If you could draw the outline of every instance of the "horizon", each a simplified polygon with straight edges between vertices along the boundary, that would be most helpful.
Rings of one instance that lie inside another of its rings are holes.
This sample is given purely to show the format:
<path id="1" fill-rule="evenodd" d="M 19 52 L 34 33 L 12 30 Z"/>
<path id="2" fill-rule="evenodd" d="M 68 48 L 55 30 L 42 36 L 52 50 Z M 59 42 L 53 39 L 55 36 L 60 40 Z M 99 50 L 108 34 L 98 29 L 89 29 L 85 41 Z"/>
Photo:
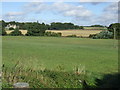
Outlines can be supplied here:
<path id="1" fill-rule="evenodd" d="M 0 20 L 1 21 L 5 21 L 5 23 L 15 22 L 18 23 L 37 23 L 41 24 L 44 23 L 46 25 L 48 24 L 43 22 L 40 23 L 39 21 L 35 21 L 31 22 L 29 21 L 25 22 L 21 22 L 17 21 L 19 22 L 15 21 L 10 21 Z M 51 23 L 64 23 L 62 24 L 66 23 L 70 23 L 72 22 L 52 22 L 47 25 L 51 25 Z M 87 27 L 91 27 L 93 25 L 83 25 L 83 26 Z M 73 24 L 78 26 L 82 26 L 80 25 L 79 25 L 72 23 Z M 105 27 L 107 26 L 103 25 L 99 24 L 100 25 Z M 98 25 L 98 24 L 94 24 L 94 25 Z M 110 23 L 110 25 L 111 25 L 111 24 Z"/>

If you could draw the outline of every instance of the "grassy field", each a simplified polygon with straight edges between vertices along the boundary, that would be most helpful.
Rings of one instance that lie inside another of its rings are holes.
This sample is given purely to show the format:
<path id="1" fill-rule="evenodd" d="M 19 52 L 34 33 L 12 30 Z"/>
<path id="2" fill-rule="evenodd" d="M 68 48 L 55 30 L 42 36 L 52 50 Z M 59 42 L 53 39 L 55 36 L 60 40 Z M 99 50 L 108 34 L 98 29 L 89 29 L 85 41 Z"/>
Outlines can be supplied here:
<path id="1" fill-rule="evenodd" d="M 7 67 L 11 67 L 15 65 L 18 61 L 27 68 L 33 68 L 34 70 L 38 70 L 41 68 L 55 69 L 56 67 L 60 65 L 61 66 L 67 71 L 72 71 L 75 65 L 76 66 L 81 66 L 86 68 L 84 69 L 92 72 L 105 73 L 110 73 L 117 72 L 118 70 L 118 55 L 117 48 L 115 48 L 113 47 L 114 43 L 114 40 L 106 39 L 94 39 L 76 38 L 56 37 L 34 37 L 20 36 L 16 37 L 12 36 L 5 36 L 3 37 L 2 38 L 2 46 L 3 44 L 2 50 L 2 54 L 3 62 L 1 62 L 7 66 Z M 115 43 L 117 46 L 117 39 Z"/>

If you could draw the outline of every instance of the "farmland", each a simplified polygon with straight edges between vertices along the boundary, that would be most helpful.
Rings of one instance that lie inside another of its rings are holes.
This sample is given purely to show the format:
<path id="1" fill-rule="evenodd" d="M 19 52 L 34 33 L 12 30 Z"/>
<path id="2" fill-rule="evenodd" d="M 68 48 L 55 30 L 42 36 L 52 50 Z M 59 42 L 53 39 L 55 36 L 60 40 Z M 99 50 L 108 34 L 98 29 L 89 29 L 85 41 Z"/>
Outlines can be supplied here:
<path id="1" fill-rule="evenodd" d="M 67 38 L 61 37 L 63 38 L 47 37 L 14 37 L 6 36 L 4 37 L 3 38 L 3 63 L 7 65 L 9 67 L 13 66 L 17 61 L 19 61 L 27 67 L 32 67 L 37 70 L 38 68 L 39 70 L 40 66 L 48 68 L 54 68 L 59 65 L 61 65 L 68 71 L 73 70 L 73 67 L 76 65 L 80 65 L 85 66 L 85 69 L 90 71 L 95 72 L 106 73 L 117 72 L 117 68 L 118 64 L 117 61 L 118 57 L 117 52 L 117 48 L 115 48 L 113 47 L 114 41 L 112 40 L 99 40 L 89 39 L 71 38 Z M 116 42 L 116 46 L 117 44 L 117 39 Z"/>
<path id="2" fill-rule="evenodd" d="M 90 34 L 96 34 L 101 32 L 103 30 L 48 30 L 46 31 L 50 32 L 48 31 L 58 33 L 62 33 L 62 36 L 66 36 L 73 35 L 85 37 L 89 37 Z"/>
<path id="3" fill-rule="evenodd" d="M 101 32 L 103 30 L 89 30 L 85 29 L 87 30 L 46 30 L 46 32 L 51 32 L 60 33 L 58 32 L 62 33 L 62 36 L 74 35 L 78 36 L 87 37 L 91 34 L 96 34 Z M 27 30 L 20 30 L 24 36 L 27 32 Z M 8 35 L 10 33 L 14 30 L 7 30 L 8 31 L 6 31 Z"/>
<path id="4" fill-rule="evenodd" d="M 65 87 L 63 88 L 69 87 L 73 88 L 75 87 L 79 88 L 84 87 L 84 84 L 78 82 L 78 80 L 86 80 L 87 84 L 88 85 L 94 87 L 98 87 L 98 85 L 96 86 L 96 79 L 100 78 L 104 75 L 109 74 L 113 74 L 118 72 L 118 56 L 117 52 L 118 50 L 113 46 L 116 45 L 117 47 L 117 40 L 115 41 L 111 39 L 98 39 L 78 38 L 58 37 L 39 37 L 19 36 L 4 36 L 2 39 L 2 46 L 3 44 L 2 51 L 2 62 L 4 66 L 3 69 L 3 75 L 4 77 L 2 87 L 12 87 L 12 85 L 16 82 L 28 82 L 32 88 L 43 88 L 47 87 L 52 88 Z M 78 72 L 80 73 L 80 76 L 75 74 L 78 67 L 80 71 L 77 71 Z M 114 76 L 112 76 L 110 82 L 111 82 L 115 81 Z M 105 85 L 111 86 L 111 83 L 110 85 L 105 83 Z M 87 77 L 83 76 L 87 74 Z M 118 86 L 120 85 L 114 84 Z M 87 72 L 86 74 L 84 73 Z"/>

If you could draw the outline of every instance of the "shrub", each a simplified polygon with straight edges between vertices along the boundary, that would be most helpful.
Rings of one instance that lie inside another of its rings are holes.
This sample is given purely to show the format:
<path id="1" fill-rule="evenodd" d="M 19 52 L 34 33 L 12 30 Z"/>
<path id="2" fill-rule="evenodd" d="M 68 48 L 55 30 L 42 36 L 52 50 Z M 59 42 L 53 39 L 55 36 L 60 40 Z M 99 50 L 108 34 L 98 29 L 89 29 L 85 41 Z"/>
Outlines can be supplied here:
<path id="1" fill-rule="evenodd" d="M 13 87 L 13 84 L 17 82 L 25 82 L 29 83 L 30 87 L 33 88 L 82 88 L 84 86 L 83 83 L 83 81 L 87 78 L 83 78 L 85 77 L 85 74 L 82 74 L 82 73 L 78 75 L 73 72 L 69 72 L 63 71 L 65 72 L 59 71 L 45 69 L 44 71 L 38 70 L 40 71 L 34 70 L 33 71 L 32 67 L 28 69 L 25 69 L 23 65 L 17 65 L 20 63 L 16 64 L 10 68 L 11 67 L 7 68 L 5 64 L 2 70 L 3 74 L 2 81 L 2 87 L 5 88 L 9 88 Z"/>
<path id="2" fill-rule="evenodd" d="M 35 29 L 31 29 L 27 31 L 26 36 L 43 36 L 45 32 L 45 30 Z"/>
<path id="3" fill-rule="evenodd" d="M 80 26 L 79 29 L 84 29 L 84 27 L 82 26 Z"/>
<path id="4" fill-rule="evenodd" d="M 115 32 L 116 36 L 116 39 L 119 39 L 120 37 L 120 23 L 112 23 L 114 24 L 110 24 L 108 28 L 108 30 L 114 34 L 114 28 L 116 32 L 116 34 Z"/>
<path id="5" fill-rule="evenodd" d="M 14 36 L 19 36 L 23 35 L 21 31 L 20 32 L 18 28 L 16 28 L 16 29 L 9 34 L 9 35 Z"/>
<path id="6" fill-rule="evenodd" d="M 14 30 L 14 28 L 12 27 L 10 27 L 9 30 Z"/>
<path id="7" fill-rule="evenodd" d="M 50 32 L 44 32 L 46 33 L 43 35 L 48 36 L 60 37 L 62 34 L 60 33 Z"/>
<path id="8" fill-rule="evenodd" d="M 3 36 L 7 35 L 6 31 L 3 29 L 2 30 L 2 36 Z"/>
<path id="9" fill-rule="evenodd" d="M 89 35 L 89 38 L 98 39 L 109 39 L 113 38 L 113 33 L 108 31 L 103 31 L 97 34 L 95 34 Z"/>
<path id="10" fill-rule="evenodd" d="M 66 37 L 78 37 L 75 35 L 69 35 Z"/>

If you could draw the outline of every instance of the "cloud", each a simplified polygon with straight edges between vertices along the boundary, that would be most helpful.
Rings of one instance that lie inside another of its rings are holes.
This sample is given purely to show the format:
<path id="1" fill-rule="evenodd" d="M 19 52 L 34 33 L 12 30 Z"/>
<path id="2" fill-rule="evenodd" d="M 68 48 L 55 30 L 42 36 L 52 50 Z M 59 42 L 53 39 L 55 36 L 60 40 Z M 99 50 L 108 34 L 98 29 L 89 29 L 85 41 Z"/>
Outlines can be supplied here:
<path id="1" fill-rule="evenodd" d="M 24 13 L 26 10 L 26 13 L 31 13 L 32 12 L 36 13 L 40 13 L 44 10 L 48 8 L 47 5 L 41 2 L 33 2 L 29 3 L 23 7 Z"/>
<path id="2" fill-rule="evenodd" d="M 92 21 L 92 22 L 96 23 L 100 23 L 106 25 L 108 25 L 112 23 L 117 23 L 118 21 L 118 4 L 117 3 L 113 3 L 111 4 L 104 9 L 102 14 Z"/>
<path id="3" fill-rule="evenodd" d="M 67 4 L 62 2 L 58 2 L 60 3 L 55 3 L 53 4 L 53 8 L 55 8 L 55 10 L 59 13 L 60 13 L 65 16 L 70 16 L 76 18 L 82 18 L 80 19 L 84 18 L 87 18 L 92 16 L 92 12 L 88 10 L 84 7 L 81 5 L 76 6 L 76 5 Z"/>
<path id="4" fill-rule="evenodd" d="M 94 14 L 96 13 L 89 10 L 82 5 L 70 4 L 72 3 L 59 2 L 49 3 L 51 4 L 40 2 L 32 2 L 30 3 L 29 3 L 24 6 L 22 11 L 20 12 L 9 12 L 7 13 L 3 16 L 5 20 L 9 21 L 13 20 L 18 21 L 34 21 L 34 20 L 36 21 L 37 20 L 31 17 L 28 17 L 30 13 L 31 14 L 40 14 L 46 11 L 46 12 L 50 12 L 54 14 L 62 15 L 64 17 L 70 17 L 71 22 L 81 25 L 84 23 L 85 24 L 99 24 L 108 25 L 114 22 L 117 22 L 118 18 L 118 12 L 117 14 L 118 7 L 117 3 L 112 3 L 103 10 L 102 14 L 98 16 Z M 43 21 L 47 22 L 48 21 L 49 23 L 49 20 L 47 20 L 44 18 L 40 21 L 44 20 Z M 54 17 L 53 19 L 49 19 L 52 20 L 56 21 L 58 20 L 54 20 Z M 60 20 L 60 18 L 57 19 Z"/>
<path id="5" fill-rule="evenodd" d="M 23 12 L 7 12 L 9 13 L 5 14 L 5 16 L 18 16 L 26 14 Z"/>
<path id="6" fill-rule="evenodd" d="M 118 2 L 120 0 L 80 0 L 80 2 Z"/>
<path id="7" fill-rule="evenodd" d="M 3 14 L 3 19 L 7 21 L 16 20 L 14 21 L 19 21 L 24 20 L 25 16 L 25 13 L 23 12 L 10 12 L 6 13 L 4 16 Z"/>
<path id="8" fill-rule="evenodd" d="M 113 12 L 116 13 L 114 12 L 118 13 L 118 3 L 112 3 L 112 4 L 105 8 L 104 11 L 107 12 Z"/>

